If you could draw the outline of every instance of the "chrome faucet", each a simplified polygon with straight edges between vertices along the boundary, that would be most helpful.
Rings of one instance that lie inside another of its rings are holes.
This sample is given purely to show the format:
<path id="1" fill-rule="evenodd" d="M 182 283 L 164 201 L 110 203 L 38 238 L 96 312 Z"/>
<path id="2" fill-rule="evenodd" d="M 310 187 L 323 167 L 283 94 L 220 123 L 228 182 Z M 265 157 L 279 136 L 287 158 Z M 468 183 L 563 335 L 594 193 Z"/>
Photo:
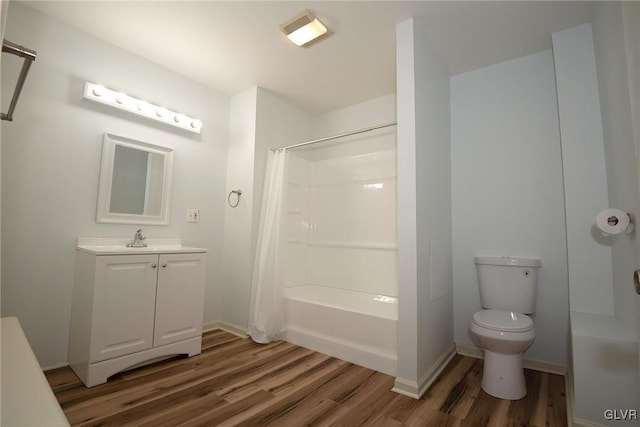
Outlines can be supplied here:
<path id="1" fill-rule="evenodd" d="M 126 247 L 140 248 L 147 247 L 147 244 L 142 241 L 147 238 L 142 233 L 142 229 L 138 229 L 135 234 L 134 237 L 133 241 L 126 244 Z"/>

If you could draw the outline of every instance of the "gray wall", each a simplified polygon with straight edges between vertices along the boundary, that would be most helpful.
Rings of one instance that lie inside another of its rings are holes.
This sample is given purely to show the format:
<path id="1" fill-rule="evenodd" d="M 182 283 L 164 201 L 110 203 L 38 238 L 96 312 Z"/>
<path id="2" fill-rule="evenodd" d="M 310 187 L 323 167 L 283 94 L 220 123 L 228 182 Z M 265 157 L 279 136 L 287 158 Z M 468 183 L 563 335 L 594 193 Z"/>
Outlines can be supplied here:
<path id="1" fill-rule="evenodd" d="M 132 236 L 138 226 L 99 224 L 95 223 L 99 170 L 103 133 L 107 132 L 147 142 L 173 147 L 175 152 L 170 221 L 170 226 L 145 226 L 145 234 L 150 237 L 181 237 L 188 244 L 207 248 L 209 252 L 205 304 L 205 322 L 219 319 L 219 288 L 224 219 L 227 136 L 229 117 L 229 98 L 125 51 L 49 18 L 17 2 L 10 2 L 5 38 L 38 51 L 38 56 L 29 73 L 13 122 L 2 122 L 2 316 L 17 316 L 42 366 L 49 367 L 66 363 L 72 286 L 73 286 L 75 240 L 77 236 Z M 84 81 L 96 82 L 201 119 L 203 123 L 202 135 L 196 135 L 82 99 Z M 12 92 L 19 62 L 2 60 L 2 93 L 4 106 Z M 200 208 L 200 223 L 186 223 L 186 208 Z"/>

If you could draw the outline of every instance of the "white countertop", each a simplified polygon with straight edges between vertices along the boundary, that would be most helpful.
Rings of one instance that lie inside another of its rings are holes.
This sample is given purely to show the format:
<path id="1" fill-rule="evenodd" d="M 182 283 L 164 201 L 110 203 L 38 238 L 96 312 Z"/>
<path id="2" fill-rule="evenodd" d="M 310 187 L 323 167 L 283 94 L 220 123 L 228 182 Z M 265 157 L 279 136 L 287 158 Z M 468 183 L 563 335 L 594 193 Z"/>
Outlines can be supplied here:
<path id="1" fill-rule="evenodd" d="M 126 247 L 127 243 L 131 242 L 132 238 L 114 238 L 78 237 L 76 249 L 80 251 L 97 255 L 119 255 L 142 254 L 181 253 L 198 253 L 207 252 L 206 248 L 183 246 L 180 238 L 148 238 L 143 241 L 148 245 L 142 248 L 134 247 Z"/>

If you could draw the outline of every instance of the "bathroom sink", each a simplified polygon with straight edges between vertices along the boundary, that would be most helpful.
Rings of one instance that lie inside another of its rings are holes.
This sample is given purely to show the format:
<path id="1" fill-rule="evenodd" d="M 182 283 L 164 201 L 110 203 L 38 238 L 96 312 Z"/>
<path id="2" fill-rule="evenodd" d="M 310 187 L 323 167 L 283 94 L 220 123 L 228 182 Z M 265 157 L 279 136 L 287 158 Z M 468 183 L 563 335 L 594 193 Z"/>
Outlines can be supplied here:
<path id="1" fill-rule="evenodd" d="M 161 253 L 179 253 L 202 252 L 207 249 L 185 246 L 183 246 L 181 239 L 173 238 L 162 238 L 156 239 L 150 238 L 145 240 L 147 247 L 127 247 L 127 243 L 131 242 L 131 238 L 103 238 L 79 237 L 77 243 L 76 249 L 81 251 L 99 255 L 113 255 Z"/>

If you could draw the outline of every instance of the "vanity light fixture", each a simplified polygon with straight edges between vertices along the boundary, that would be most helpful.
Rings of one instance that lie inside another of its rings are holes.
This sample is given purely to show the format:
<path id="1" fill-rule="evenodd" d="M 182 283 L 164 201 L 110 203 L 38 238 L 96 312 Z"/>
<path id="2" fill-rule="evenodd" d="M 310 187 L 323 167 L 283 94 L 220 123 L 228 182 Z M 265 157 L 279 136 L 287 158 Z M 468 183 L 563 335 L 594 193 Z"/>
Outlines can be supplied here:
<path id="1" fill-rule="evenodd" d="M 330 33 L 326 26 L 321 22 L 307 10 L 306 10 L 301 13 L 280 26 L 282 32 L 296 45 L 302 47 L 307 47 L 329 35 Z"/>
<path id="2" fill-rule="evenodd" d="M 124 93 L 115 91 L 98 84 L 86 82 L 84 92 L 84 98 L 126 111 L 192 132 L 200 134 L 203 123 L 199 120 L 177 112 L 171 111 L 163 107 L 155 105 L 143 100 L 132 97 Z"/>

